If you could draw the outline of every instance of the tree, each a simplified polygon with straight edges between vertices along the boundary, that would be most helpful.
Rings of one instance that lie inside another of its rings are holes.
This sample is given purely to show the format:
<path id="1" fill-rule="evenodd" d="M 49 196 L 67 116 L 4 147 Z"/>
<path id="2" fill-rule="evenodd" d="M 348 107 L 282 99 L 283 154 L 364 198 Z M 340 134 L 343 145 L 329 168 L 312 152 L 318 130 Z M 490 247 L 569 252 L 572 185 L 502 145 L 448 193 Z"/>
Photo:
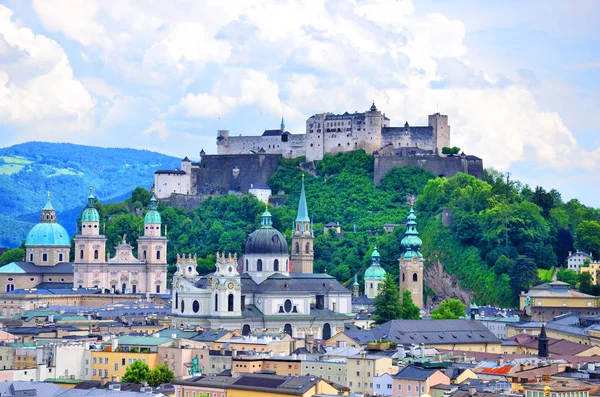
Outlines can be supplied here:
<path id="1" fill-rule="evenodd" d="M 402 311 L 401 318 L 409 320 L 411 319 L 415 320 L 416 319 L 420 319 L 420 310 L 414 303 L 412 299 L 412 293 L 408 290 L 403 291 L 401 307 Z"/>
<path id="2" fill-rule="evenodd" d="M 25 250 L 22 248 L 16 248 L 12 249 L 9 249 L 3 253 L 0 257 L 0 266 L 1 266 L 14 262 L 19 262 L 24 260 L 25 256 Z"/>
<path id="3" fill-rule="evenodd" d="M 521 255 L 517 257 L 517 259 L 509 274 L 510 278 L 511 288 L 513 292 L 513 297 L 518 297 L 521 292 L 528 289 L 530 287 L 537 281 L 537 268 L 535 262 L 530 258 Z"/>
<path id="4" fill-rule="evenodd" d="M 567 269 L 561 268 L 557 273 L 557 280 L 560 281 L 567 283 L 574 286 L 579 280 L 578 274 L 573 270 L 571 269 Z"/>
<path id="5" fill-rule="evenodd" d="M 136 360 L 135 362 L 128 366 L 127 366 L 125 374 L 122 379 L 122 382 L 136 383 L 140 383 L 143 381 L 147 380 L 150 372 L 150 369 L 148 365 L 140 360 Z"/>
<path id="6" fill-rule="evenodd" d="M 375 308 L 373 320 L 377 324 L 382 324 L 391 320 L 403 318 L 403 306 L 401 305 L 398 287 L 396 284 L 392 275 L 387 273 L 384 281 L 380 286 L 380 291 L 373 301 Z"/>
<path id="7" fill-rule="evenodd" d="M 594 286 L 592 282 L 592 275 L 588 272 L 583 272 L 579 273 L 579 291 L 583 293 L 590 294 L 594 293 Z"/>
<path id="8" fill-rule="evenodd" d="M 449 155 L 455 155 L 460 153 L 460 148 L 455 146 L 456 147 L 443 147 L 442 150 L 442 154 Z"/>
<path id="9" fill-rule="evenodd" d="M 149 192 L 145 189 L 141 187 L 137 187 L 133 190 L 132 195 L 130 201 L 132 204 L 137 203 L 141 204 L 142 207 L 147 207 L 148 204 L 151 197 L 150 192 Z"/>
<path id="10" fill-rule="evenodd" d="M 174 373 L 166 364 L 158 364 L 154 369 L 149 372 L 147 379 L 149 385 L 153 387 L 160 386 L 158 385 L 171 383 L 175 380 Z"/>
<path id="11" fill-rule="evenodd" d="M 592 252 L 592 256 L 597 257 L 600 255 L 600 224 L 596 221 L 583 220 L 575 230 L 575 242 L 574 244 L 576 249 L 588 253 Z"/>
<path id="12" fill-rule="evenodd" d="M 494 272 L 498 275 L 502 274 L 506 274 L 510 273 L 511 270 L 514 265 L 514 261 L 510 259 L 504 255 L 501 255 L 497 260 L 493 268 Z"/>
<path id="13" fill-rule="evenodd" d="M 466 315 L 465 310 L 465 304 L 458 299 L 451 299 L 447 300 L 444 300 L 440 303 L 438 308 L 433 310 L 431 313 L 431 318 L 435 320 L 440 319 L 458 319 Z"/>

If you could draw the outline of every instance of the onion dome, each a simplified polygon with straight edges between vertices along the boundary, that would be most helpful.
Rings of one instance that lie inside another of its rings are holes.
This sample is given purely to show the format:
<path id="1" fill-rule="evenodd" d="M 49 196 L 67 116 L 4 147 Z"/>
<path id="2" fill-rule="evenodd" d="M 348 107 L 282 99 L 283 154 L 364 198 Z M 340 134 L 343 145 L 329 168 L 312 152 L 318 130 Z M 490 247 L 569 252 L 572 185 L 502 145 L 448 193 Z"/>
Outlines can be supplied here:
<path id="1" fill-rule="evenodd" d="M 98 212 L 94 205 L 96 200 L 92 193 L 92 189 L 90 186 L 90 194 L 88 197 L 88 202 L 82 214 L 81 221 L 84 222 L 100 222 L 100 217 Z"/>
<path id="2" fill-rule="evenodd" d="M 35 246 L 68 247 L 70 246 L 70 238 L 66 230 L 61 225 L 56 222 L 55 210 L 50 201 L 50 193 L 48 193 L 48 199 L 45 206 L 43 207 L 40 222 L 31 229 L 27 235 L 25 242 L 25 246 Z"/>
<path id="3" fill-rule="evenodd" d="M 406 259 L 412 259 L 414 256 L 420 259 L 424 258 L 420 252 L 420 249 L 422 245 L 422 240 L 418 236 L 416 217 L 416 216 L 412 207 L 409 214 L 407 217 L 407 228 L 405 233 L 405 237 L 401 240 L 401 244 L 403 248 L 403 252 L 402 257 Z"/>
<path id="4" fill-rule="evenodd" d="M 371 107 L 370 106 L 370 111 L 376 111 L 377 109 L 375 105 L 374 100 Z"/>
<path id="5" fill-rule="evenodd" d="M 376 247 L 375 247 L 373 252 L 371 256 L 372 258 L 372 264 L 365 272 L 364 279 L 385 279 L 386 272 L 380 265 L 380 255 Z"/>
<path id="6" fill-rule="evenodd" d="M 244 253 L 245 255 L 258 254 L 269 254 L 288 255 L 288 246 L 284 235 L 272 227 L 271 213 L 267 210 L 263 213 L 261 222 L 262 226 L 249 235 L 246 243 Z"/>
<path id="7" fill-rule="evenodd" d="M 149 211 L 145 214 L 144 223 L 149 224 L 160 224 L 161 222 L 161 216 L 159 212 L 157 210 L 157 200 L 154 195 L 153 195 L 149 202 Z"/>

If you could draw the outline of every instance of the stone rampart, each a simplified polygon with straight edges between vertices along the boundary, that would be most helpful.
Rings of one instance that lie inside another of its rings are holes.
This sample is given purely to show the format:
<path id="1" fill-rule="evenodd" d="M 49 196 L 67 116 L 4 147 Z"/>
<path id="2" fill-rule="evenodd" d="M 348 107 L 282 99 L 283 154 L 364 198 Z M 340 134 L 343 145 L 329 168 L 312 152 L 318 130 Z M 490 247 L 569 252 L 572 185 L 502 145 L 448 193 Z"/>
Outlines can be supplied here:
<path id="1" fill-rule="evenodd" d="M 441 157 L 436 155 L 414 156 L 397 156 L 391 155 L 377 156 L 376 154 L 374 162 L 374 183 L 379 184 L 384 176 L 395 167 L 421 167 L 427 169 L 435 175 L 449 178 L 460 172 L 472 175 L 483 180 L 483 165 L 481 160 L 469 160 L 467 156 Z"/>

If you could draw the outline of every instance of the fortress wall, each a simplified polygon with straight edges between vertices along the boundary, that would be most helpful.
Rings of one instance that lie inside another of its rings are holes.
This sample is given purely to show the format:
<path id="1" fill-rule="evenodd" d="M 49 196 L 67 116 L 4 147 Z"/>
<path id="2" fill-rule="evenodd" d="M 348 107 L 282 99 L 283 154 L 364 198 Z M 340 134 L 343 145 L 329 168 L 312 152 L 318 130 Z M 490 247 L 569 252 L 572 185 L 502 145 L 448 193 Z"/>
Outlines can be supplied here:
<path id="1" fill-rule="evenodd" d="M 176 194 L 172 194 L 168 199 L 162 200 L 166 205 L 175 207 L 182 208 L 189 212 L 201 205 L 209 195 L 194 195 Z"/>
<path id="2" fill-rule="evenodd" d="M 218 154 L 250 154 L 252 151 L 257 152 L 262 148 L 269 154 L 280 154 L 288 158 L 300 157 L 305 155 L 304 142 L 305 135 L 289 135 L 289 141 L 283 142 L 281 136 L 240 136 L 227 138 L 222 145 L 218 145 Z"/>
<path id="3" fill-rule="evenodd" d="M 263 183 L 267 184 L 271 176 L 277 169 L 281 155 L 277 154 L 233 154 L 231 155 L 206 155 L 202 157 L 198 168 L 194 168 L 193 172 L 196 174 L 196 189 L 199 189 L 203 184 L 207 184 L 214 188 L 218 188 L 225 192 L 229 190 L 240 191 L 246 194 L 252 183 Z"/>
<path id="4" fill-rule="evenodd" d="M 481 180 L 483 177 L 483 165 L 480 161 L 480 166 L 471 170 L 469 168 L 467 159 L 462 157 L 448 157 L 426 156 L 403 157 L 397 156 L 376 156 L 374 166 L 374 183 L 379 184 L 384 176 L 395 167 L 405 167 L 409 166 L 425 168 L 437 176 L 451 177 L 460 172 L 473 175 Z"/>
<path id="5" fill-rule="evenodd" d="M 407 135 L 403 132 L 383 133 L 383 143 L 386 144 L 392 142 L 394 147 L 417 147 L 426 150 L 435 150 L 434 144 L 433 133 L 432 131 L 418 131 L 408 130 L 411 132 Z"/>

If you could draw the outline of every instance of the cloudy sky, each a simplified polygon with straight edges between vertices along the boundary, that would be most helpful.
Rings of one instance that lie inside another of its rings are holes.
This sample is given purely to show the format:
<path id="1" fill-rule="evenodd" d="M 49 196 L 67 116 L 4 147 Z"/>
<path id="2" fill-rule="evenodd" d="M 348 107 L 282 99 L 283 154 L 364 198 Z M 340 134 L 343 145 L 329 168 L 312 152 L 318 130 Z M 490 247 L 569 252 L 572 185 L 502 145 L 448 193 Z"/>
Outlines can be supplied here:
<path id="1" fill-rule="evenodd" d="M 353 1 L 349 0 L 265 1 L 230 0 L 186 1 L 86 0 L 1 0 L 0 5 L 0 147 L 31 140 L 83 143 L 91 145 L 143 148 L 178 156 L 198 157 L 200 149 L 215 154 L 216 129 L 229 129 L 232 134 L 258 135 L 266 128 L 277 128 L 282 114 L 291 133 L 303 133 L 306 117 L 318 112 L 365 111 L 372 101 L 392 119 L 392 125 L 425 125 L 428 115 L 437 111 L 448 114 L 452 130 L 452 143 L 484 159 L 484 165 L 507 171 L 527 184 L 559 189 L 565 199 L 576 197 L 586 204 L 600 206 L 599 164 L 600 160 L 600 114 L 600 7 L 595 0 L 560 1 L 404 0 Z"/>

